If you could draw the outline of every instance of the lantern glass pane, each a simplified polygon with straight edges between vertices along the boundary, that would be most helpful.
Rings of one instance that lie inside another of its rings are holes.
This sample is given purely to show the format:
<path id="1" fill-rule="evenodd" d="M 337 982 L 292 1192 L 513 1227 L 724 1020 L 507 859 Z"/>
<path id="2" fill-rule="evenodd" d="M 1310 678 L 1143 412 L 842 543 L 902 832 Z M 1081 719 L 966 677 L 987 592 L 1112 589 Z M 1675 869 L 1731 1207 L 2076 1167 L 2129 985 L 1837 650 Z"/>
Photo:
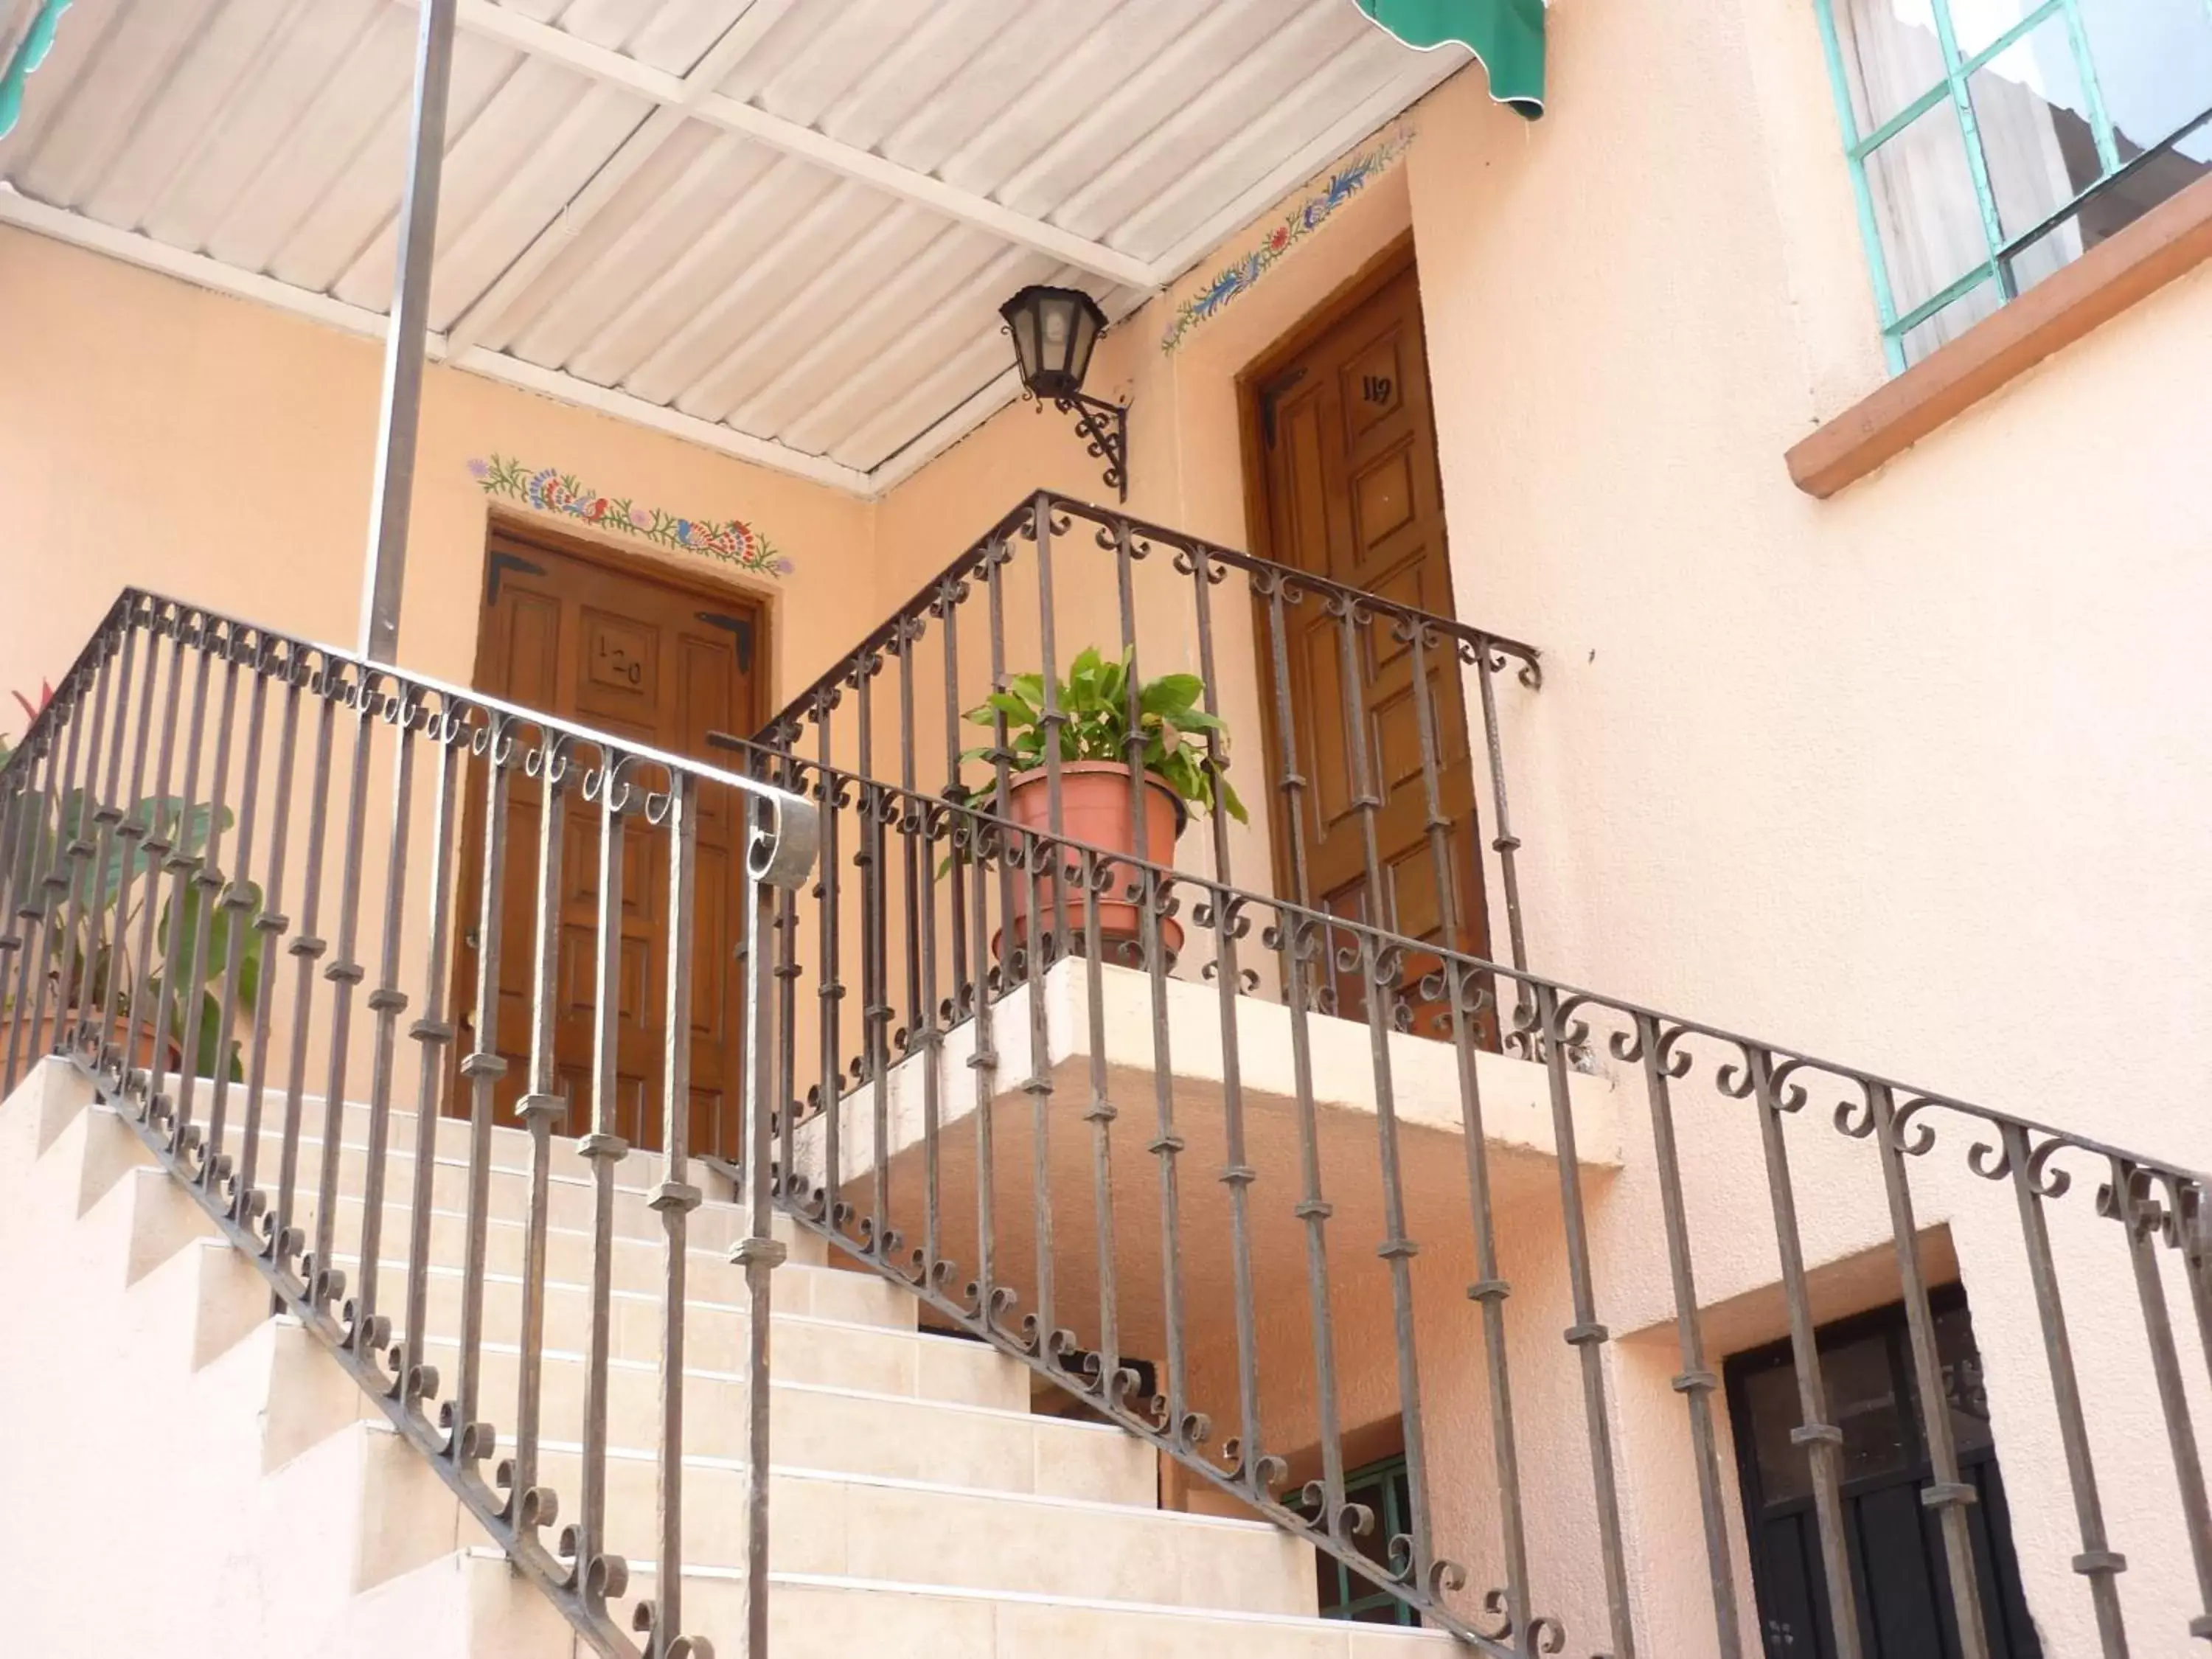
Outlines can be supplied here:
<path id="1" fill-rule="evenodd" d="M 1019 367 L 1024 382 L 1033 386 L 1040 367 L 1036 331 L 1036 319 L 1034 307 L 1026 306 L 1012 311 L 1009 318 Z"/>
<path id="2" fill-rule="evenodd" d="M 1095 313 L 1086 307 L 1079 307 L 1075 308 L 1074 326 L 1069 360 L 1070 373 L 1079 386 L 1087 376 L 1088 363 L 1097 340 L 1098 331 Z"/>

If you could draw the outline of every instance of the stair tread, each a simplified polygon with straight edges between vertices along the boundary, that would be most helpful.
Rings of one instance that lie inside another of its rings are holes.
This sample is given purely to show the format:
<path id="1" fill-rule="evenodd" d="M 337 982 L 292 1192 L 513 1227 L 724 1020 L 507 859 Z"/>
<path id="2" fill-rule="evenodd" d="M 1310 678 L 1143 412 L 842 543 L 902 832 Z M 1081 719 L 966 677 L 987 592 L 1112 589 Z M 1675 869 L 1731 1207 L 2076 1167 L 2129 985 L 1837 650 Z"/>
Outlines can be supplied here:
<path id="1" fill-rule="evenodd" d="M 1190 1620 L 1346 1633 L 1356 1628 L 1363 1639 L 1395 1639 L 1442 1647 L 1455 1647 L 1455 1640 L 1445 1631 L 1358 1624 L 1309 1615 L 1002 1589 L 981 1589 L 933 1583 L 770 1570 L 770 1586 L 839 1589 L 897 1596 L 926 1596 L 973 1602 L 1025 1604 Z M 686 1565 L 683 1575 L 686 1580 L 743 1582 L 748 1570 L 742 1565 Z M 627 1557 L 624 1563 L 633 1578 L 656 1577 L 655 1563 Z M 505 1562 L 505 1555 L 495 1547 L 478 1545 L 467 1550 L 471 1558 Z"/>

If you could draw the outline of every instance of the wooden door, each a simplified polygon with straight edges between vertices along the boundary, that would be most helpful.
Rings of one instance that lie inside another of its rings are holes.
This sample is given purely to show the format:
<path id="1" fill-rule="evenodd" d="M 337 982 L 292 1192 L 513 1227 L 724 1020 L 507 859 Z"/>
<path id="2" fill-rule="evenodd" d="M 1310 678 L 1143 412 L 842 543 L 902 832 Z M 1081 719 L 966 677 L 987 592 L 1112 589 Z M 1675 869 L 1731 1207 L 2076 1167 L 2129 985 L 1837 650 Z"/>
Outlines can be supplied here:
<path id="1" fill-rule="evenodd" d="M 495 527 L 491 539 L 473 684 L 488 694 L 670 752 L 723 764 L 705 742 L 711 731 L 751 732 L 759 724 L 764 640 L 761 608 L 728 590 L 685 584 L 550 541 L 526 540 Z M 698 1152 L 733 1146 L 742 1079 L 735 954 L 743 933 L 738 811 L 726 791 L 708 787 L 700 796 L 690 1042 L 690 1148 Z M 669 898 L 665 834 L 634 821 L 623 834 L 616 1133 L 635 1147 L 661 1144 Z M 570 1103 L 566 1133 L 584 1133 L 591 1121 L 601 814 L 571 782 L 563 826 L 554 1042 L 559 1086 Z M 495 1049 L 507 1063 L 496 1097 L 503 1122 L 528 1085 L 541 786 L 519 773 L 511 784 Z M 465 1054 L 475 1046 L 476 925 L 473 915 L 465 921 L 455 981 Z M 483 800 L 473 791 L 465 815 L 461 891 L 473 892 L 482 865 Z"/>
<path id="2" fill-rule="evenodd" d="M 1287 665 L 1297 765 L 1309 787 L 1298 793 L 1308 860 L 1303 892 L 1290 864 L 1285 805 L 1273 802 L 1278 890 L 1329 912 L 1452 949 L 1486 955 L 1488 935 L 1477 834 L 1474 776 L 1458 665 L 1449 646 L 1425 653 L 1440 814 L 1449 828 L 1442 872 L 1431 844 L 1413 651 L 1383 619 L 1352 629 L 1347 675 L 1346 625 L 1311 594 L 1285 611 Z M 1455 611 L 1416 273 L 1408 260 L 1356 292 L 1248 380 L 1261 457 L 1262 550 L 1273 560 L 1409 607 L 1449 617 Z M 1364 1017 L 1366 1000 L 1358 974 L 1339 975 L 1338 1012 Z M 1409 993 L 1437 958 L 1411 955 L 1399 982 Z M 1355 716 L 1364 740 L 1364 773 L 1352 742 Z M 1273 660 L 1265 611 L 1261 617 L 1263 660 Z M 1267 733 L 1270 765 L 1281 752 L 1279 732 Z M 1435 1010 L 1419 1006 L 1419 1029 L 1430 1031 Z M 1374 847 L 1371 863 L 1363 814 L 1372 814 Z"/>

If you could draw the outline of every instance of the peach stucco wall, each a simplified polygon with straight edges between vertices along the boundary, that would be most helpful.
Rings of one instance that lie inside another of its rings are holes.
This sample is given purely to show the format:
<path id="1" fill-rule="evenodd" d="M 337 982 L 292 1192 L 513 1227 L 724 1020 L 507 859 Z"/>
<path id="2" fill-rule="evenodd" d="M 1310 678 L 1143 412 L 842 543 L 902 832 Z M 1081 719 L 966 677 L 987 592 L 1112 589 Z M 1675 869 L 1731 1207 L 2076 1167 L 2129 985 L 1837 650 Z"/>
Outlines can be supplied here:
<path id="1" fill-rule="evenodd" d="M 0 690 L 58 677 L 119 587 L 137 583 L 350 648 L 356 643 L 381 366 L 380 345 L 12 229 L 0 229 L 0 495 L 7 505 L 0 567 Z M 599 489 L 696 517 L 744 519 L 794 562 L 792 575 L 769 580 L 626 538 L 606 537 L 607 546 L 766 593 L 781 681 L 811 677 L 873 608 L 868 503 L 594 413 L 434 366 L 427 376 L 399 659 L 418 672 L 465 684 L 471 670 L 488 515 L 494 507 L 465 465 L 494 451 L 574 473 Z M 575 520 L 549 518 L 551 528 L 580 531 Z"/>

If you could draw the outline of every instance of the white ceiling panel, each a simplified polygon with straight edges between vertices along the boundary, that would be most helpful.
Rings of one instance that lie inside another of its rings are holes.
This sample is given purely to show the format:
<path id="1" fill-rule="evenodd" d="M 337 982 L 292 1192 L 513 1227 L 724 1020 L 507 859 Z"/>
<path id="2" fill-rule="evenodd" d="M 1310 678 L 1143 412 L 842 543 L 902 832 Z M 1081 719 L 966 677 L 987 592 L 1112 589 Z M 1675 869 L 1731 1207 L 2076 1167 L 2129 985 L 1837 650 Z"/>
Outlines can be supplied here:
<path id="1" fill-rule="evenodd" d="M 465 365 L 852 487 L 906 472 L 1013 395 L 997 305 L 1025 282 L 1085 286 L 1119 319 L 1220 239 L 1466 62 L 1463 52 L 1410 53 L 1366 25 L 1345 0 L 461 0 L 431 307 L 434 347 Z M 416 0 L 76 0 L 0 155 L 0 216 L 312 314 L 369 325 L 388 306 L 412 98 Z"/>

